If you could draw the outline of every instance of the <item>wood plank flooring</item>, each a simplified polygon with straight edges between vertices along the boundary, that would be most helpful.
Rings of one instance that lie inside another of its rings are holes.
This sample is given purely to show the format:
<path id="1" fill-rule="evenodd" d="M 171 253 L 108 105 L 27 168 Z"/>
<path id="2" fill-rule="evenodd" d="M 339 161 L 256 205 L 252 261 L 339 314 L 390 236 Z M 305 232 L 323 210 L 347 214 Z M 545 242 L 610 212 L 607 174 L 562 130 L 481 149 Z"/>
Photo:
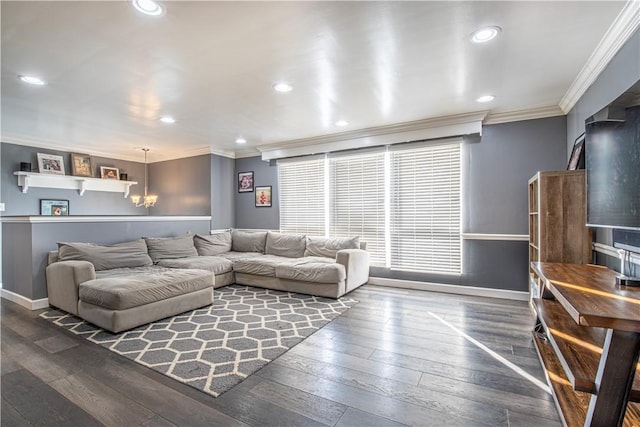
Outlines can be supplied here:
<path id="1" fill-rule="evenodd" d="M 533 378 L 546 384 L 530 335 L 534 319 L 527 303 L 371 286 L 364 286 L 349 295 L 361 302 L 346 313 L 219 398 L 214 398 L 128 360 L 36 317 L 40 312 L 32 312 L 5 300 L 0 305 L 1 339 L 1 426 L 335 426 L 339 427 L 356 426 L 560 426 L 551 395 L 502 362 L 507 361 L 521 368 Z M 491 350 L 493 355 L 471 341 L 476 340 Z"/>

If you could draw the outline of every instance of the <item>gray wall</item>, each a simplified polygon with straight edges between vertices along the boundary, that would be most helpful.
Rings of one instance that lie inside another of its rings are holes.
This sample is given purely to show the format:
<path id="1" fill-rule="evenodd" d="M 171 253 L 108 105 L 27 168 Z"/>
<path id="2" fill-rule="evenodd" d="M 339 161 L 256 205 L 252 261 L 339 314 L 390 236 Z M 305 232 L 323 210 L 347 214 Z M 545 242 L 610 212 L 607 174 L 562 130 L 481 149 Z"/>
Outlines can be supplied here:
<path id="1" fill-rule="evenodd" d="M 235 228 L 242 228 L 269 229 L 279 229 L 279 197 L 277 181 L 277 165 L 271 166 L 269 162 L 262 161 L 260 157 L 252 157 L 248 158 L 236 159 L 235 164 L 234 191 L 235 197 Z M 247 172 L 254 171 L 254 186 L 272 186 L 272 207 L 268 208 L 263 207 L 255 208 L 255 192 L 247 193 L 238 193 L 237 188 L 237 174 L 241 172 Z"/>
<path id="2" fill-rule="evenodd" d="M 47 297 L 45 274 L 48 252 L 57 248 L 56 242 L 63 241 L 90 242 L 107 244 L 133 240 L 143 237 L 162 237 L 183 235 L 187 232 L 205 234 L 209 232 L 210 220 L 194 220 L 192 221 L 133 221 L 61 223 L 57 222 L 41 223 L 2 223 L 2 245 L 5 249 L 2 260 L 3 288 L 33 300 Z"/>
<path id="3" fill-rule="evenodd" d="M 211 224 L 211 229 L 222 229 L 235 227 L 235 196 L 236 192 L 234 175 L 235 161 L 232 159 L 215 155 L 211 155 L 211 160 L 211 213 L 212 217 Z"/>
<path id="4" fill-rule="evenodd" d="M 124 199 L 122 193 L 87 191 L 81 197 L 76 190 L 40 188 L 30 188 L 26 194 L 22 193 L 21 189 L 17 184 L 17 177 L 12 174 L 19 169 L 20 162 L 31 162 L 33 170 L 37 171 L 37 152 L 63 156 L 67 176 L 71 174 L 70 153 L 61 151 L 1 143 L 0 148 L 2 152 L 0 168 L 0 182 L 3 200 L 6 204 L 6 210 L 2 216 L 40 215 L 39 199 L 58 199 L 69 200 L 70 215 L 148 215 L 145 209 L 135 208 L 129 199 Z M 128 180 L 137 181 L 140 183 L 131 187 L 131 193 L 141 194 L 143 190 L 144 168 L 142 163 L 98 157 L 93 157 L 94 176 L 99 178 L 99 166 L 106 166 L 116 167 L 129 174 Z"/>

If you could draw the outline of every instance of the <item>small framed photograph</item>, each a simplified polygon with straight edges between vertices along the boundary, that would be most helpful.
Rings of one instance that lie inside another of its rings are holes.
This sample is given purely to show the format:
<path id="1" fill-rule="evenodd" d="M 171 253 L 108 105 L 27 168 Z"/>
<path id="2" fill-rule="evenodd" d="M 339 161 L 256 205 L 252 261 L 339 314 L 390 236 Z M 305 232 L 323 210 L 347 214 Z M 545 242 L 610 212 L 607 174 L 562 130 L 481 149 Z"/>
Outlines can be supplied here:
<path id="1" fill-rule="evenodd" d="M 39 173 L 54 174 L 65 175 L 65 171 L 63 157 L 59 155 L 55 155 L 42 153 L 37 153 L 38 164 L 39 168 Z"/>
<path id="2" fill-rule="evenodd" d="M 90 155 L 73 153 L 72 152 L 71 157 L 72 175 L 77 176 L 93 177 L 92 168 L 92 160 Z"/>
<path id="3" fill-rule="evenodd" d="M 569 162 L 566 170 L 571 170 L 584 169 L 585 165 L 585 156 L 584 151 L 585 139 L 585 135 L 584 133 L 575 140 Z"/>
<path id="4" fill-rule="evenodd" d="M 69 200 L 58 200 L 44 199 L 40 199 L 40 214 L 46 216 L 69 216 Z"/>
<path id="5" fill-rule="evenodd" d="M 238 192 L 242 193 L 243 192 L 254 192 L 253 174 L 253 170 L 248 172 L 242 172 L 238 173 Z"/>
<path id="6" fill-rule="evenodd" d="M 118 168 L 102 166 L 100 168 L 100 174 L 102 179 L 110 179 L 119 180 L 119 170 Z"/>
<path id="7" fill-rule="evenodd" d="M 255 207 L 272 207 L 272 186 L 263 186 L 261 187 L 255 187 Z"/>

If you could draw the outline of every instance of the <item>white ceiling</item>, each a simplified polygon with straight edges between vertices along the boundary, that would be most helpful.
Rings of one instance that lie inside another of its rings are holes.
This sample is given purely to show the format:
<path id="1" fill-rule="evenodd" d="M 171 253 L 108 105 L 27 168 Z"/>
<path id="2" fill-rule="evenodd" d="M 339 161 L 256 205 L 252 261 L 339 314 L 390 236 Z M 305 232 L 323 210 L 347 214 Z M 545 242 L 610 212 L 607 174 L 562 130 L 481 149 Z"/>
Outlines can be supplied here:
<path id="1" fill-rule="evenodd" d="M 1 1 L 1 141 L 53 147 L 97 154 L 110 153 L 112 157 L 142 159 L 141 147 L 149 147 L 151 161 L 210 152 L 241 156 L 257 152 L 256 147 L 354 130 L 484 110 L 497 117 L 534 110 L 542 115 L 562 114 L 559 104 L 626 3 L 622 1 L 376 2 L 163 2 L 167 13 L 159 18 L 139 14 L 128 1 L 33 2 Z M 484 25 L 497 25 L 503 28 L 498 39 L 483 45 L 470 44 L 468 34 Z M 28 86 L 17 79 L 17 75 L 34 74 L 49 82 L 45 87 Z M 294 90 L 286 94 L 274 92 L 271 85 L 282 80 L 292 83 Z M 476 97 L 489 93 L 497 98 L 488 104 L 475 103 Z M 178 121 L 171 126 L 157 121 L 163 115 L 171 115 Z M 341 118 L 350 121 L 347 127 L 339 128 L 334 123 Z M 248 141 L 243 147 L 234 142 L 240 135 Z"/>

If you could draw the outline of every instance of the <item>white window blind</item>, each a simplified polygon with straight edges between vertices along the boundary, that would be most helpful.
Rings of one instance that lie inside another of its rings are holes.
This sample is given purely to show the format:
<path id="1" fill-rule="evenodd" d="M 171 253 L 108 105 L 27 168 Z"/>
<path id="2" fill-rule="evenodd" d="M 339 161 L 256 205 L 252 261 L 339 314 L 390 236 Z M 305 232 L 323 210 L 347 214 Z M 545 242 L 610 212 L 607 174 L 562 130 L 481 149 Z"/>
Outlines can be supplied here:
<path id="1" fill-rule="evenodd" d="M 279 163 L 278 168 L 280 216 L 280 228 L 281 232 L 304 234 L 314 236 L 325 236 L 325 230 L 325 161 L 324 157 L 313 159 Z"/>
<path id="2" fill-rule="evenodd" d="M 390 185 L 391 269 L 423 272 L 460 274 L 461 268 L 460 197 L 460 143 L 448 143 L 394 151 L 391 152 L 391 170 Z"/>
<path id="3" fill-rule="evenodd" d="M 385 165 L 384 152 L 379 152 L 363 155 L 349 155 L 330 158 L 329 177 L 330 186 L 329 225 L 329 235 L 333 238 L 359 236 L 361 240 L 366 242 L 372 265 L 385 266 L 386 255 L 385 240 Z"/>

